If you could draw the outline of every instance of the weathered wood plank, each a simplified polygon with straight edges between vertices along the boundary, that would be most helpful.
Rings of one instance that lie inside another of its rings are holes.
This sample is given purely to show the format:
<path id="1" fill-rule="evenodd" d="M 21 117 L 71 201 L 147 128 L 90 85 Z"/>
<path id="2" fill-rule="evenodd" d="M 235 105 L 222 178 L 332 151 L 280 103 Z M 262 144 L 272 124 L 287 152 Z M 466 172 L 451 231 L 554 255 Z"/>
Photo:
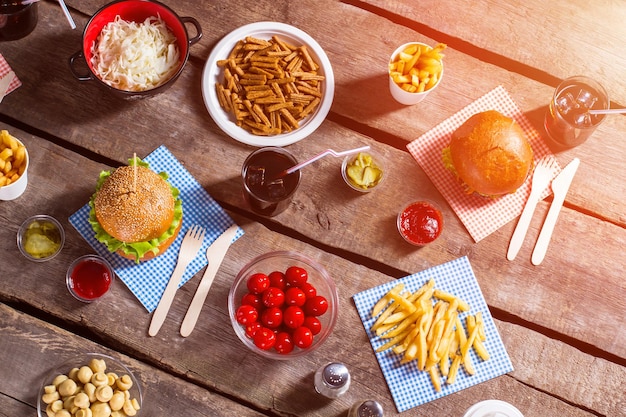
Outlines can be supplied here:
<path id="1" fill-rule="evenodd" d="M 53 178 L 46 177 L 45 172 L 57 171 L 60 164 L 66 164 L 70 171 L 97 172 L 103 167 L 39 139 L 30 138 L 31 148 L 46 150 L 47 165 L 33 163 L 32 186 L 21 199 L 2 206 L 1 216 L 9 225 L 0 232 L 1 249 L 9 258 L 4 258 L 1 299 L 40 310 L 42 316 L 74 326 L 122 352 L 233 398 L 277 413 L 303 415 L 316 414 L 339 415 L 357 398 L 371 397 L 379 399 L 392 416 L 395 409 L 350 297 L 355 293 L 392 279 L 387 275 L 338 257 L 302 242 L 272 232 L 261 225 L 238 216 L 237 220 L 247 234 L 230 248 L 213 285 L 196 329 L 189 338 L 183 339 L 178 334 L 179 327 L 197 285 L 197 277 L 179 291 L 163 328 L 157 337 L 147 338 L 149 315 L 119 280 L 108 295 L 99 302 L 86 305 L 74 300 L 67 292 L 63 280 L 66 267 L 77 256 L 91 251 L 66 221 L 66 217 L 90 194 L 91 179 L 76 175 L 72 189 L 57 185 Z M 339 288 L 341 310 L 337 326 L 332 336 L 320 350 L 302 359 L 281 363 L 269 362 L 246 350 L 234 333 L 228 319 L 226 300 L 230 284 L 239 269 L 254 256 L 268 251 L 286 248 L 302 252 L 315 258 L 329 269 Z M 419 408 L 419 413 L 459 415 L 476 400 L 497 397 L 514 403 L 530 415 L 590 415 L 574 405 L 580 405 L 609 415 L 623 407 L 624 400 L 612 389 L 623 381 L 623 367 L 583 353 L 574 348 L 518 326 L 496 322 L 516 370 L 509 376 L 502 377 Z M 62 220 L 68 234 L 66 247 L 58 257 L 44 264 L 33 264 L 21 258 L 14 245 L 14 236 L 22 216 L 48 210 Z M 343 360 L 353 369 L 355 381 L 349 395 L 335 402 L 320 403 L 311 386 L 312 372 L 326 360 Z M 598 363 L 599 368 L 581 367 L 577 374 L 581 381 L 593 381 L 599 370 L 607 371 L 602 384 L 590 383 L 598 398 L 610 395 L 616 396 L 615 402 L 595 404 L 585 390 L 568 390 L 562 383 L 572 376 L 568 367 L 550 367 L 548 372 L 534 359 L 537 352 L 557 352 L 551 364 L 573 357 L 577 363 Z M 518 274 L 506 279 L 496 274 L 481 276 L 477 269 L 482 287 L 490 304 L 498 306 L 502 297 L 515 308 L 515 295 L 522 290 L 508 287 Z M 575 308 L 563 314 L 553 309 L 553 304 L 534 303 L 531 315 L 541 310 L 559 327 L 570 317 L 582 318 Z M 584 339 L 594 336 L 592 326 L 580 323 L 574 336 Z M 597 345 L 610 344 L 605 328 Z M 64 208 L 50 202 L 63 199 L 68 206 Z M 486 255 L 471 255 L 473 264 Z M 249 384 L 251 380 L 263 380 L 264 384 Z M 592 308 L 603 308 L 597 299 Z M 620 300 L 606 299 L 612 305 Z M 33 189 L 48 190 L 46 195 Z M 620 330 L 608 330 L 619 336 Z M 547 408 L 544 414 L 539 413 L 541 407 Z M 557 299 L 560 293 L 550 290 Z M 528 302 L 517 303 L 526 307 Z"/>
<path id="2" fill-rule="evenodd" d="M 50 370 L 64 361 L 85 353 L 100 353 L 116 357 L 131 369 L 142 385 L 144 399 L 141 415 L 179 415 L 183 409 L 186 416 L 205 416 L 209 415 L 222 416 L 260 416 L 261 414 L 225 397 L 175 377 L 159 369 L 131 358 L 10 308 L 4 304 L 0 304 L 0 327 L 2 334 L 0 341 L 0 349 L 3 359 L 0 365 L 0 370 L 3 377 L 0 381 L 0 404 L 7 404 L 0 413 L 5 416 L 30 415 L 36 414 L 39 390 Z"/>
<path id="3" fill-rule="evenodd" d="M 520 48 L 508 50 L 502 22 L 517 21 L 519 11 L 532 16 L 563 4 L 529 1 L 518 9 L 486 0 L 457 19 L 438 15 L 440 10 L 456 10 L 459 6 L 441 4 L 433 13 L 413 14 L 419 31 L 396 24 L 359 3 L 255 1 L 243 10 L 237 2 L 215 4 L 186 0 L 170 4 L 181 15 L 198 17 L 206 31 L 203 40 L 191 48 L 192 57 L 180 80 L 164 95 L 130 104 L 111 98 L 92 83 L 78 83 L 69 72 L 66 59 L 80 47 L 80 30 L 70 31 L 55 2 L 42 2 L 38 29 L 26 39 L 3 44 L 3 53 L 25 85 L 4 99 L 1 116 L 123 163 L 134 151 L 143 156 L 164 142 L 213 196 L 230 208 L 248 234 L 230 249 L 214 285 L 195 333 L 184 341 L 177 332 L 198 280 L 182 287 L 159 338 L 146 339 L 149 316 L 120 282 L 103 302 L 85 306 L 68 296 L 62 279 L 69 261 L 91 250 L 67 222 L 67 217 L 87 200 L 102 165 L 3 123 L 28 143 L 32 158 L 29 190 L 17 201 L 0 203 L 0 216 L 7 226 L 0 230 L 2 282 L 0 300 L 35 309 L 42 316 L 80 329 L 125 353 L 259 410 L 288 415 L 341 415 L 357 397 L 379 398 L 391 414 L 395 409 L 350 300 L 352 294 L 393 278 L 387 274 L 410 273 L 468 254 L 489 305 L 556 336 L 596 348 L 623 360 L 626 355 L 626 334 L 621 325 L 626 289 L 623 280 L 626 214 L 622 200 L 626 194 L 622 163 L 626 155 L 619 138 L 626 129 L 626 116 L 609 118 L 586 144 L 558 155 L 562 163 L 578 155 L 583 162 L 571 188 L 545 263 L 533 268 L 528 260 L 548 205 L 542 202 L 517 261 L 506 262 L 505 253 L 515 221 L 476 245 L 419 167 L 406 152 L 376 142 L 411 140 L 497 85 L 502 83 L 539 130 L 553 86 L 532 79 L 538 70 L 563 78 L 571 50 L 554 43 L 543 54 Z M 292 207 L 274 220 L 313 244 L 279 235 L 246 218 L 238 180 L 240 164 L 251 149 L 224 136 L 209 117 L 201 97 L 200 82 L 205 59 L 218 39 L 241 25 L 262 19 L 291 23 L 311 34 L 326 50 L 334 67 L 338 86 L 330 118 L 310 138 L 289 147 L 300 159 L 332 146 L 335 150 L 371 143 L 392 163 L 385 187 L 365 196 L 347 193 L 338 171 L 339 161 L 329 157 L 309 168 Z M 256 254 L 288 247 L 319 258 L 339 280 L 342 309 L 336 332 L 320 351 L 292 363 L 271 364 L 244 350 L 227 321 L 226 299 L 229 283 L 240 267 Z M 624 368 L 522 327 L 500 321 L 496 322 L 516 369 L 513 373 L 410 411 L 406 414 L 459 415 L 479 399 L 500 398 L 515 404 L 527 415 L 624 415 Z M 463 38 L 485 49 L 489 56 L 478 54 L 472 45 L 453 41 L 446 55 L 446 81 L 419 106 L 405 107 L 394 103 L 387 91 L 386 59 L 397 44 L 417 38 L 435 42 L 436 32 L 426 26 L 442 29 L 448 38 Z M 66 248 L 54 261 L 37 266 L 21 258 L 14 244 L 17 227 L 27 215 L 44 211 L 61 219 L 68 233 Z M 405 200 L 416 198 L 431 198 L 443 204 L 446 226 L 443 237 L 433 245 L 419 250 L 407 247 L 395 231 L 394 216 Z M 342 359 L 352 367 L 356 385 L 341 401 L 321 403 L 311 388 L 312 371 L 332 357 Z M 622 68 L 622 56 L 605 49 L 598 64 L 581 63 L 587 70 Z M 79 28 L 103 1 L 90 0 L 73 4 Z M 0 403 L 8 403 L 7 415 L 23 414 L 24 404 L 1 388 Z M 618 31 L 593 34 L 601 39 L 619 37 L 624 25 L 612 25 L 621 8 L 604 21 Z M 509 63 L 490 59 L 494 53 L 527 64 L 517 72 Z M 481 25 L 495 25 L 496 30 L 478 30 L 470 17 L 486 13 Z M 521 39 L 542 32 L 517 26 L 511 33 Z M 384 6 L 399 13 L 414 4 L 388 3 Z M 574 14 L 543 15 L 546 19 L 579 20 Z M 580 25 L 586 27 L 605 11 L 592 12 Z M 174 388 L 167 388 L 167 396 L 185 401 Z M 59 329 L 34 321 L 39 325 L 57 335 Z M 116 321 L 100 319 L 114 314 Z M 11 373 L 19 363 L 9 362 Z M 249 384 L 250 377 L 264 384 Z M 228 413 L 241 415 L 234 407 Z"/>
<path id="4" fill-rule="evenodd" d="M 333 358 L 346 361 L 352 371 L 354 380 L 350 394 L 332 404 L 327 402 L 314 409 L 319 399 L 312 390 L 312 373 L 327 356 L 313 354 L 311 359 L 290 362 L 290 366 L 273 363 L 274 372 L 268 373 L 266 368 L 271 363 L 244 351 L 242 345 L 224 349 L 224 345 L 239 342 L 210 334 L 216 326 L 210 324 L 206 334 L 183 340 L 176 333 L 176 328 L 163 329 L 169 334 L 151 340 L 147 347 L 145 332 L 139 332 L 139 339 L 130 341 L 132 345 L 145 347 L 138 354 L 146 355 L 146 361 L 156 361 L 176 374 L 187 377 L 201 385 L 212 387 L 260 407 L 291 414 L 306 415 L 312 412 L 337 412 L 364 395 L 379 399 L 393 416 L 392 405 L 386 397 L 386 388 L 367 342 L 346 346 L 345 340 L 361 341 L 364 337 L 347 334 L 340 339 Z M 590 415 L 541 392 L 545 390 L 605 415 L 618 415 L 624 406 L 625 396 L 615 395 L 608 401 L 598 401 L 611 392 L 618 392 L 624 377 L 624 369 L 616 365 L 589 357 L 576 350 L 514 325 L 497 322 L 516 369 L 511 375 L 496 379 L 419 408 L 419 412 L 438 413 L 459 413 L 480 399 L 499 398 L 513 403 L 529 415 L 555 416 L 564 411 L 573 416 Z M 20 379 L 7 379 L 2 382 L 1 393 L 33 405 L 36 397 L 35 387 L 51 365 L 77 353 L 90 351 L 112 353 L 107 349 L 15 311 L 4 305 L 0 305 L 0 324 L 4 336 L 0 342 L 0 349 L 8 360 L 1 362 L 4 375 L 21 375 Z M 134 360 L 124 358 L 133 370 L 138 370 L 144 386 L 147 401 L 145 409 L 162 411 L 185 406 L 192 410 L 210 403 L 210 415 L 229 415 L 234 412 L 243 413 L 238 415 L 257 415 L 239 409 L 222 398 L 164 374 Z M 110 343 L 117 338 L 138 333 L 126 327 L 127 323 L 112 326 L 85 309 L 82 322 L 89 327 L 97 321 L 99 336 Z M 601 376 L 603 383 L 581 390 L 579 386 L 592 376 L 592 381 Z M 531 360 L 538 352 L 549 352 L 545 361 Z M 560 381 L 563 377 L 568 381 L 574 375 L 574 388 Z M 249 384 L 250 378 L 262 378 L 264 384 Z M 230 364 L 228 373 L 223 372 L 225 364 Z M 538 390 L 525 386 L 537 384 Z M 197 415 L 206 415 L 206 408 Z M 555 375 L 555 369 L 563 369 Z"/>
<path id="5" fill-rule="evenodd" d="M 533 267 L 528 260 L 547 206 L 543 203 L 532 222 L 528 237 L 517 260 L 509 263 L 504 257 L 514 225 L 513 221 L 498 232 L 475 245 L 450 209 L 444 205 L 446 224 L 442 237 L 432 245 L 418 250 L 408 246 L 395 231 L 395 215 L 406 201 L 419 198 L 439 199 L 432 186 L 424 185 L 423 175 L 417 170 L 415 177 L 401 179 L 401 173 L 415 170 L 413 160 L 404 152 L 386 149 L 396 162 L 397 172 L 387 180 L 385 188 L 366 195 L 347 194 L 345 184 L 339 182 L 338 161 L 332 158 L 321 162 L 314 178 L 305 178 L 292 206 L 279 220 L 301 233 L 325 244 L 368 258 L 409 274 L 465 255 L 469 256 L 489 304 L 530 321 L 591 344 L 622 357 L 626 349 L 624 329 L 616 322 L 603 319 L 624 308 L 624 286 L 620 273 L 621 251 L 626 241 L 626 230 L 565 208 L 562 213 L 547 258 L 540 267 Z M 5 231 L 9 240 L 25 216 L 44 210 L 63 220 L 68 229 L 72 229 L 65 220 L 88 200 L 99 171 L 106 167 L 91 163 L 64 149 L 34 138 L 22 138 L 32 146 L 31 184 L 22 199 L 6 205 L 10 213 L 18 213 L 11 222 L 14 228 Z M 212 194 L 211 176 L 194 169 L 194 157 L 175 147 L 173 151 Z M 243 205 L 238 180 L 230 178 L 228 192 L 236 206 Z M 84 172 L 70 183 L 48 177 L 50 172 Z M 585 236 L 586 252 L 580 253 L 580 242 L 567 236 Z M 83 239 L 73 230 L 68 230 L 69 237 L 80 246 Z M 29 262 L 19 258 L 13 267 L 18 271 Z M 553 313 L 554 305 L 570 307 Z M 569 283 L 567 292 L 562 291 L 563 282 Z M 231 168 L 231 175 L 237 175 L 238 168 Z M 214 197 L 221 201 L 224 196 L 217 193 Z M 249 245 L 254 246 L 254 238 L 250 238 Z M 597 282 L 604 283 L 599 292 Z M 221 151 L 213 149 L 213 156 Z M 62 206 L 53 202 L 62 200 Z"/>
<path id="6" fill-rule="evenodd" d="M 415 39 L 434 42 L 423 35 L 353 6 L 332 1 L 308 3 L 287 3 L 278 8 L 274 1 L 260 1 L 242 11 L 237 3 L 228 3 L 219 8 L 207 7 L 202 3 L 188 1 L 175 5 L 179 14 L 195 16 L 205 27 L 203 39 L 191 48 L 193 58 L 176 84 L 163 95 L 141 102 L 127 103 L 110 97 L 92 82 L 80 83 L 68 72 L 67 59 L 80 48 L 80 32 L 67 30 L 65 21 L 58 19 L 52 11 L 43 15 L 37 31 L 25 39 L 8 44 L 3 53 L 26 84 L 7 98 L 3 113 L 64 139 L 121 161 L 133 150 L 147 152 L 162 143 L 177 143 L 188 151 L 209 142 L 215 147 L 224 142 L 228 145 L 240 146 L 220 132 L 209 116 L 200 94 L 202 70 L 211 47 L 232 29 L 254 21 L 272 19 L 293 24 L 311 34 L 325 49 L 333 65 L 336 78 L 336 92 L 331 114 L 359 123 L 366 133 L 376 139 L 388 135 L 411 141 L 498 85 L 503 85 L 538 130 L 542 131 L 543 117 L 554 88 L 483 61 L 454 48 L 447 50 L 445 78 L 440 87 L 418 106 L 402 106 L 395 102 L 388 91 L 386 60 L 397 45 Z M 626 195 L 626 183 L 615 180 L 615 173 L 624 172 L 621 162 L 626 158 L 626 151 L 619 143 L 621 132 L 626 131 L 626 117 L 618 116 L 606 119 L 587 143 L 571 150 L 558 153 L 565 163 L 577 155 L 582 161 L 580 171 L 567 197 L 569 203 L 623 226 L 626 222 L 621 196 Z M 317 131 L 306 142 L 323 142 L 323 146 L 335 145 L 327 134 Z M 75 6 L 89 14 L 104 2 L 93 2 Z M 39 71 L 32 68 L 32 55 L 37 57 Z M 77 16 L 78 23 L 84 25 L 87 19 Z M 248 146 L 240 148 L 240 161 Z M 47 29 L 59 34 L 54 37 L 48 36 Z M 149 134 L 151 128 L 164 136 Z M 336 27 L 342 28 L 340 37 L 336 33 Z M 215 26 L 215 21 L 228 23 Z M 346 133 L 336 132 L 340 138 Z M 28 54 L 22 52 L 26 46 Z"/>
<path id="7" fill-rule="evenodd" d="M 396 15 L 404 17 L 413 23 L 432 31 L 440 33 L 454 43 L 468 43 L 467 47 L 479 48 L 475 53 L 491 60 L 501 61 L 505 59 L 513 61 L 509 64 L 513 70 L 525 71 L 523 65 L 560 79 L 576 75 L 590 75 L 605 86 L 611 98 L 622 105 L 626 105 L 626 82 L 623 78 L 621 68 L 626 67 L 626 55 L 622 52 L 626 41 L 626 30 L 623 23 L 626 18 L 626 9 L 622 3 L 611 0 L 602 0 L 593 2 L 560 0 L 547 2 L 536 0 L 520 2 L 500 2 L 496 0 L 434 1 L 409 2 L 400 0 L 364 0 L 373 6 Z"/>
<path id="8" fill-rule="evenodd" d="M 626 393 L 623 388 L 626 381 L 626 368 L 607 361 L 584 354 L 572 347 L 563 345 L 560 341 L 552 339 L 535 332 L 527 331 L 509 323 L 499 322 L 498 327 L 501 332 L 504 343 L 511 354 L 515 369 L 510 375 L 521 381 L 532 380 L 533 387 L 546 391 L 558 398 L 569 398 L 574 399 L 575 404 L 587 410 L 593 410 L 601 415 L 616 416 L 626 414 Z M 534 412 L 528 412 L 524 415 L 545 415 L 538 409 Z M 553 372 L 558 369 L 557 375 Z"/>
<path id="9" fill-rule="evenodd" d="M 7 396 L 0 392 L 0 416 L 4 417 L 8 417 L 29 415 L 33 415 L 34 411 L 32 407 L 30 407 L 23 403 L 15 400 L 15 399 Z"/>

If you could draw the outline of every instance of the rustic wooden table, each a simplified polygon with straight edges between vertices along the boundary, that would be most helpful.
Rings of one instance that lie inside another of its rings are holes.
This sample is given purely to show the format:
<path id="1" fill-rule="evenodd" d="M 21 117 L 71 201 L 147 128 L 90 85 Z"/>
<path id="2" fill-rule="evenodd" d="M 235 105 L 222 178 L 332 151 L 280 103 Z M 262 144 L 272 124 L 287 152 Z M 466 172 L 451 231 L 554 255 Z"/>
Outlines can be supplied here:
<path id="1" fill-rule="evenodd" d="M 2 100 L 0 126 L 26 142 L 31 158 L 28 189 L 18 200 L 0 202 L 1 289 L 0 294 L 0 416 L 35 415 L 38 387 L 52 365 L 82 352 L 103 352 L 119 357 L 140 376 L 146 394 L 143 415 L 340 416 L 358 399 L 373 398 L 383 405 L 386 416 L 398 413 L 355 308 L 351 295 L 375 286 L 467 255 L 514 367 L 512 372 L 407 411 L 405 415 L 460 416 L 475 402 L 496 398 L 513 404 L 526 416 L 626 416 L 626 285 L 624 280 L 626 237 L 625 115 L 610 116 L 584 145 L 554 152 L 562 164 L 577 156 L 582 162 L 565 202 L 545 262 L 533 267 L 529 258 L 551 198 L 540 203 L 519 256 L 511 262 L 505 256 L 516 220 L 476 243 L 405 147 L 408 143 L 500 84 L 504 87 L 540 133 L 547 104 L 559 80 L 578 74 L 592 75 L 610 91 L 613 107 L 626 107 L 626 54 L 626 4 L 614 1 L 401 1 L 329 1 L 302 2 L 260 0 L 252 2 L 165 1 L 181 16 L 192 16 L 202 24 L 203 39 L 191 47 L 189 61 L 177 83 L 163 95 L 132 103 L 113 98 L 93 83 L 78 83 L 68 69 L 68 58 L 81 48 L 82 29 L 91 15 L 106 2 L 100 0 L 66 1 L 79 28 L 72 31 L 55 1 L 40 2 L 37 29 L 24 39 L 0 44 L 0 51 L 24 84 Z M 246 232 L 229 250 L 219 271 L 194 334 L 184 339 L 177 330 L 196 289 L 200 273 L 179 290 L 166 322 L 156 338 L 147 336 L 150 315 L 119 279 L 105 299 L 87 306 L 70 297 L 63 282 L 67 267 L 75 257 L 94 252 L 67 219 L 91 197 L 99 171 L 124 164 L 132 154 L 145 155 L 164 144 Z M 383 187 L 367 195 L 350 194 L 338 175 L 339 160 L 324 158 L 306 172 L 289 210 L 270 220 L 253 215 L 243 202 L 238 176 L 243 159 L 254 149 L 229 138 L 214 124 L 203 102 L 200 85 L 205 61 L 216 43 L 235 28 L 257 21 L 282 21 L 304 30 L 320 43 L 332 63 L 336 80 L 335 99 L 326 121 L 309 137 L 287 148 L 302 159 L 328 148 L 340 150 L 370 144 L 382 153 L 390 169 Z M 298 360 L 272 362 L 248 351 L 238 340 L 229 322 L 226 301 L 229 286 L 239 269 L 256 255 L 288 248 L 318 259 L 336 280 L 340 299 L 339 319 L 332 335 L 319 350 Z M 444 82 L 417 106 L 399 106 L 388 93 L 386 69 L 388 56 L 399 44 L 412 41 L 447 43 Z M 441 239 L 419 251 L 407 245 L 396 232 L 393 218 L 406 200 L 428 198 L 441 204 L 447 224 Z M 59 218 L 68 236 L 61 255 L 46 263 L 33 263 L 21 257 L 14 240 L 23 219 L 41 212 Z M 347 394 L 334 401 L 322 401 L 312 388 L 312 373 L 328 360 L 342 360 L 352 371 L 353 383 Z"/>

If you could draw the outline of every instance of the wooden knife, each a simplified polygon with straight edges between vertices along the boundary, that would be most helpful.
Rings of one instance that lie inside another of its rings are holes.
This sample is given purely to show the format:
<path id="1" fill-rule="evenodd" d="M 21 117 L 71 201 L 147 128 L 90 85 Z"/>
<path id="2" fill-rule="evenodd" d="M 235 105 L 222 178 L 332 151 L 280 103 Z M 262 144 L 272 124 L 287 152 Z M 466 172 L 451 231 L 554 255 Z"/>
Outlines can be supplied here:
<path id="1" fill-rule="evenodd" d="M 580 163 L 579 158 L 574 158 L 551 183 L 551 187 L 553 191 L 554 197 L 548 213 L 541 230 L 532 255 L 531 261 L 533 265 L 538 265 L 543 261 L 561 208 L 574 176 Z"/>
<path id="2" fill-rule="evenodd" d="M 233 224 L 212 243 L 207 250 L 207 256 L 208 264 L 181 326 L 180 333 L 183 337 L 187 337 L 193 331 L 207 295 L 217 272 L 234 237 L 238 229 L 238 224 Z"/>

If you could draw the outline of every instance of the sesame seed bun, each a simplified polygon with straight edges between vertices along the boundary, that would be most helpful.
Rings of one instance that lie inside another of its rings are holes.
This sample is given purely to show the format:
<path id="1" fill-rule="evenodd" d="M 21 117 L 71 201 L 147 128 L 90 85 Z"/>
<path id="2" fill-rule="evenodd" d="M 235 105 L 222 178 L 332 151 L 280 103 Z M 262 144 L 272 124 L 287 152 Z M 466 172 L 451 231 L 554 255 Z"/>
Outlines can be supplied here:
<path id="1" fill-rule="evenodd" d="M 467 188 L 467 192 L 475 192 L 485 196 L 496 197 L 515 192 L 525 181 L 533 165 L 533 153 L 529 142 L 520 126 L 512 119 L 494 110 L 476 113 L 453 132 L 449 146 L 444 152 L 444 162 L 448 168 L 454 171 L 459 179 Z"/>
<path id="2" fill-rule="evenodd" d="M 137 172 L 136 187 L 134 176 L 135 166 L 125 166 L 117 169 L 111 175 L 102 185 L 95 198 L 95 211 L 97 220 L 110 235 L 124 242 L 137 242 L 150 240 L 161 236 L 169 227 L 172 221 L 174 213 L 174 199 L 171 193 L 169 185 L 157 174 L 149 169 L 141 166 L 136 167 Z"/>
<path id="3" fill-rule="evenodd" d="M 182 203 L 178 197 L 178 190 L 167 181 L 165 173 L 158 174 L 150 170 L 144 162 L 143 165 L 121 167 L 112 172 L 104 172 L 90 203 L 92 209 L 90 213 L 90 222 L 96 234 L 96 239 L 105 244 L 109 250 L 127 258 L 139 261 L 151 259 L 165 252 L 179 233 L 182 223 Z"/>

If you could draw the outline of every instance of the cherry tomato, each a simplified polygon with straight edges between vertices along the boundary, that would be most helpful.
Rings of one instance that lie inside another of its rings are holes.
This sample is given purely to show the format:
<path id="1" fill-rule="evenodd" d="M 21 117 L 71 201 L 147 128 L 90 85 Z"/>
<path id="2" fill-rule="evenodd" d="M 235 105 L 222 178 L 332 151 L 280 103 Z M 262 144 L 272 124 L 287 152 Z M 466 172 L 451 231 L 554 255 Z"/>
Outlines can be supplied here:
<path id="1" fill-rule="evenodd" d="M 271 286 L 262 293 L 261 297 L 263 304 L 267 307 L 280 307 L 284 304 L 285 300 L 285 293 L 280 289 L 276 287 Z"/>
<path id="2" fill-rule="evenodd" d="M 266 309 L 261 313 L 261 323 L 265 326 L 269 328 L 274 329 L 278 327 L 282 324 L 283 318 L 283 313 L 281 309 L 277 307 L 270 307 Z"/>
<path id="3" fill-rule="evenodd" d="M 251 338 L 253 338 L 257 331 L 261 328 L 262 328 L 262 324 L 260 322 L 256 321 L 256 322 L 246 325 L 245 330 L 247 336 Z"/>
<path id="4" fill-rule="evenodd" d="M 302 289 L 307 299 L 315 297 L 317 293 L 316 289 L 311 283 L 307 282 L 301 286 L 300 289 Z"/>
<path id="5" fill-rule="evenodd" d="M 303 326 L 304 326 L 310 329 L 313 334 L 314 335 L 315 335 L 319 334 L 322 328 L 322 325 L 320 321 L 317 317 L 311 316 L 306 316 L 304 320 Z"/>
<path id="6" fill-rule="evenodd" d="M 285 276 L 282 272 L 278 271 L 274 271 L 269 274 L 270 284 L 270 286 L 278 288 L 284 290 L 286 287 L 286 283 Z"/>
<path id="7" fill-rule="evenodd" d="M 268 276 L 262 273 L 255 273 L 249 277 L 246 284 L 249 291 L 255 294 L 260 294 L 267 289 L 270 285 L 270 281 Z"/>
<path id="8" fill-rule="evenodd" d="M 275 344 L 276 340 L 276 335 L 273 330 L 269 329 L 265 327 L 260 327 L 255 333 L 253 337 L 253 341 L 255 345 L 260 349 L 264 350 L 268 350 L 272 348 Z"/>
<path id="9" fill-rule="evenodd" d="M 236 319 L 239 324 L 246 325 L 256 322 L 258 319 L 258 312 L 253 306 L 247 305 L 242 305 L 237 309 L 236 314 Z"/>
<path id="10" fill-rule="evenodd" d="M 329 306 L 327 301 L 325 297 L 318 295 L 307 300 L 304 306 L 304 310 L 307 316 L 320 316 L 327 312 Z"/>
<path id="11" fill-rule="evenodd" d="M 300 307 L 302 307 L 306 301 L 306 295 L 302 289 L 295 287 L 291 287 L 286 290 L 285 295 L 285 303 L 288 305 L 294 305 Z"/>
<path id="12" fill-rule="evenodd" d="M 283 312 L 283 322 L 288 328 L 292 329 L 296 329 L 304 324 L 305 316 L 304 311 L 300 307 L 296 306 L 288 306 Z"/>
<path id="13" fill-rule="evenodd" d="M 295 345 L 296 346 L 302 349 L 305 349 L 312 345 L 313 339 L 313 335 L 310 329 L 304 326 L 301 326 L 293 331 L 292 338 Z"/>
<path id="14" fill-rule="evenodd" d="M 263 304 L 260 296 L 256 294 L 250 293 L 246 293 L 242 298 L 241 304 L 244 305 L 249 305 L 254 307 L 255 309 L 260 310 L 263 306 Z"/>
<path id="15" fill-rule="evenodd" d="M 299 287 L 306 283 L 308 278 L 308 272 L 303 268 L 295 266 L 291 266 L 286 270 L 285 275 L 286 282 L 288 286 Z"/>
<path id="16" fill-rule="evenodd" d="M 285 332 L 279 332 L 276 336 L 276 340 L 274 345 L 274 349 L 281 354 L 289 354 L 292 350 L 293 352 L 294 344 L 291 337 L 289 333 Z"/>

